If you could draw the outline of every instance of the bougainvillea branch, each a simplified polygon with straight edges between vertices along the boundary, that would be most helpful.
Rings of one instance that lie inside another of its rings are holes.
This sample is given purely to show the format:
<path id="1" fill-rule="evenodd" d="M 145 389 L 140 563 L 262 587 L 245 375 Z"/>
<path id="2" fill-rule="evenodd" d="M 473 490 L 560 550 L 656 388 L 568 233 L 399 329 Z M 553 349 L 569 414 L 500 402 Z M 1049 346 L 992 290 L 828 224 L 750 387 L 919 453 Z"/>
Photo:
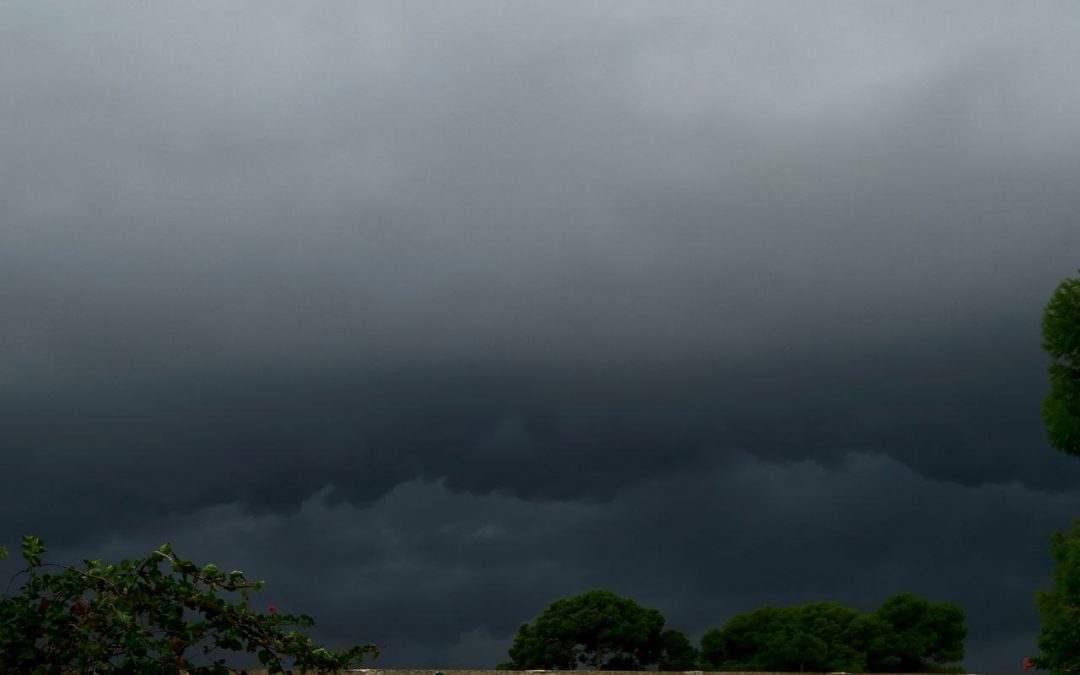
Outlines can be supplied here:
<path id="1" fill-rule="evenodd" d="M 116 673 L 221 674 L 232 672 L 221 657 L 208 665 L 196 665 L 188 658 L 191 651 L 200 649 L 205 657 L 218 650 L 254 654 L 271 673 L 313 672 L 329 673 L 348 668 L 377 653 L 375 646 L 367 644 L 336 652 L 320 647 L 296 628 L 310 628 L 314 623 L 310 616 L 281 613 L 271 604 L 267 615 L 248 610 L 249 594 L 261 590 L 263 581 L 249 581 L 240 569 L 224 573 L 212 564 L 198 566 L 175 555 L 170 544 L 164 544 L 144 558 L 105 565 L 99 560 L 84 560 L 84 568 L 41 561 L 45 546 L 39 538 L 27 535 L 22 540 L 22 554 L 28 565 L 13 576 L 0 600 L 0 672 L 23 673 L 84 672 Z M 26 575 L 16 595 L 9 595 L 12 580 Z M 221 593 L 237 594 L 240 600 L 230 603 Z M 0 559 L 7 553 L 0 547 Z"/>

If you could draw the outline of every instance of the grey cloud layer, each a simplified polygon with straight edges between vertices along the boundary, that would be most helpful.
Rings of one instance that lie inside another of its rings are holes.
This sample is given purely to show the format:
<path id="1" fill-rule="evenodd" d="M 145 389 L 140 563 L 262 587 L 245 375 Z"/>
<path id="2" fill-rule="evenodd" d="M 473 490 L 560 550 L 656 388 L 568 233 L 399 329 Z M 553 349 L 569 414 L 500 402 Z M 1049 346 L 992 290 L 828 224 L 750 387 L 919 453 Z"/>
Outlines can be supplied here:
<path id="1" fill-rule="evenodd" d="M 1037 325 L 1043 301 L 1080 258 L 1080 94 L 1072 82 L 1080 64 L 1074 3 L 542 3 L 187 3 L 99 3 L 61 8 L 40 3 L 0 6 L 0 441 L 4 532 L 41 532 L 60 555 L 135 553 L 168 537 L 198 556 L 249 567 L 278 586 L 283 605 L 310 603 L 328 638 L 386 640 L 388 665 L 485 666 L 498 659 L 513 628 L 560 594 L 608 586 L 658 607 L 690 633 L 758 604 L 833 598 L 865 608 L 905 588 L 965 604 L 972 624 L 970 668 L 1004 673 L 1033 647 L 1032 591 L 1047 578 L 1046 537 L 1074 512 L 1080 467 L 1047 448 L 1037 414 L 1045 384 Z"/>
<path id="2" fill-rule="evenodd" d="M 838 322 L 851 342 L 914 337 L 956 321 L 1031 307 L 1075 261 L 1076 129 L 1063 123 L 1080 105 L 1062 79 L 1080 54 L 1060 33 L 1049 9 L 979 14 L 977 22 L 884 8 L 881 15 L 837 7 L 816 20 L 800 10 L 709 9 L 695 4 L 671 13 L 640 6 L 611 14 L 560 6 L 414 14 L 378 4 L 368 10 L 284 10 L 255 12 L 235 41 L 227 40 L 228 12 L 113 6 L 81 25 L 52 22 L 37 9 L 8 9 L 27 29 L 18 58 L 5 59 L 5 123 L 0 132 L 5 158 L 2 282 L 6 290 L 5 373 L 119 361 L 147 368 L 232 363 L 490 360 L 517 363 L 709 361 L 752 357 L 793 343 L 780 335 L 800 333 L 799 350 L 836 340 Z M 753 28 L 779 42 L 749 38 Z"/>
<path id="3" fill-rule="evenodd" d="M 1080 467 L 1046 447 L 1038 409 L 1045 385 L 1033 328 L 1010 334 L 998 328 L 987 345 L 968 343 L 971 336 L 912 345 L 905 350 L 869 350 L 831 359 L 778 355 L 771 364 L 721 368 L 523 369 L 461 367 L 379 371 L 342 369 L 331 372 L 262 369 L 256 373 L 200 372 L 173 378 L 113 379 L 5 399 L 0 444 L 15 451 L 20 472 L 50 474 L 50 488 L 29 499 L 14 491 L 4 500 L 9 519 L 32 518 L 38 499 L 47 504 L 90 480 L 112 488 L 84 495 L 110 514 L 104 520 L 155 517 L 168 511 L 242 499 L 257 509 L 288 510 L 330 481 L 341 498 L 366 504 L 410 477 L 445 478 L 450 488 L 481 494 L 500 491 L 535 500 L 608 500 L 656 474 L 690 475 L 701 465 L 737 449 L 773 461 L 812 459 L 828 467 L 849 452 L 879 451 L 929 477 L 969 486 L 1018 482 L 1048 492 L 1076 489 Z M 123 514 L 132 502 L 142 505 L 139 514 Z"/>

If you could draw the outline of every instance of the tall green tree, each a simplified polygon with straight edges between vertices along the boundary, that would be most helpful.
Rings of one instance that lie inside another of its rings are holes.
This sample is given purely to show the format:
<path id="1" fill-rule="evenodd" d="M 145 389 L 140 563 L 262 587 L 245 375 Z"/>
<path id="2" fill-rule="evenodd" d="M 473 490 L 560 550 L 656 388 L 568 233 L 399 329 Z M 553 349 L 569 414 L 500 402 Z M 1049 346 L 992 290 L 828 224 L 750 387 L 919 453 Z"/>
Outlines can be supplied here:
<path id="1" fill-rule="evenodd" d="M 1045 308 L 1042 322 L 1043 346 L 1052 359 L 1049 369 L 1050 391 L 1044 402 L 1043 417 L 1050 443 L 1055 447 L 1069 454 L 1080 455 L 1080 278 L 1067 278 L 1057 286 Z M 1056 673 L 1075 672 L 1080 668 L 1080 519 L 1076 519 L 1069 531 L 1054 533 L 1051 538 L 1051 553 L 1057 565 L 1053 575 L 1053 588 L 1036 592 L 1036 602 L 1043 616 L 1038 640 L 1041 655 L 1032 660 L 1036 666 Z"/>
<path id="2" fill-rule="evenodd" d="M 574 669 L 581 665 L 598 670 L 611 669 L 637 670 L 656 664 L 664 657 L 664 617 L 655 609 L 641 607 L 634 601 L 604 590 L 592 590 L 573 597 L 557 600 L 541 613 L 532 624 L 522 624 L 509 651 L 510 661 L 498 667 L 504 669 Z M 677 637 L 668 634 L 667 639 L 673 647 L 679 648 Z"/>
<path id="3" fill-rule="evenodd" d="M 1043 347 L 1053 359 L 1049 367 L 1050 391 L 1044 402 L 1042 414 L 1051 445 L 1069 454 L 1080 455 L 1080 278 L 1067 278 L 1058 285 L 1045 309 L 1042 321 Z"/>
<path id="4" fill-rule="evenodd" d="M 1074 673 L 1080 670 L 1080 519 L 1076 519 L 1069 531 L 1053 533 L 1051 540 L 1051 551 L 1057 566 L 1053 575 L 1053 589 L 1037 591 L 1036 600 L 1043 619 L 1038 639 L 1041 655 L 1032 660 L 1036 667 L 1058 673 Z"/>

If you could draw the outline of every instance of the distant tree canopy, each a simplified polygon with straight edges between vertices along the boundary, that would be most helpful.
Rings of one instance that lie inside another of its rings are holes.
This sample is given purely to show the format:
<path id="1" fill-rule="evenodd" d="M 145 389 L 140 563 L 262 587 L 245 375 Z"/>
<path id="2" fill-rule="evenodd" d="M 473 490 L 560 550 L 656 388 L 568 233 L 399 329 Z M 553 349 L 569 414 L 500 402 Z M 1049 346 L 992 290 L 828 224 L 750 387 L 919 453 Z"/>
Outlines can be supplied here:
<path id="1" fill-rule="evenodd" d="M 499 670 L 552 669 L 640 670 L 653 667 L 668 671 L 703 670 L 796 672 L 961 672 L 956 663 L 964 657 L 965 615 L 960 607 L 928 601 L 910 592 L 888 597 L 877 611 L 866 615 L 831 601 L 779 608 L 768 606 L 732 617 L 724 626 L 706 631 L 697 650 L 681 631 L 665 629 L 661 613 L 609 592 L 597 590 L 553 602 L 532 624 L 522 624 L 509 651 L 511 660 L 498 666 Z"/>
<path id="2" fill-rule="evenodd" d="M 1042 414 L 1051 445 L 1069 454 L 1080 455 L 1080 278 L 1069 278 L 1059 283 L 1045 309 L 1042 321 L 1043 347 L 1053 359 L 1049 369 L 1051 389 L 1044 402 Z"/>
<path id="3" fill-rule="evenodd" d="M 673 630 L 664 630 L 665 619 L 658 610 L 642 607 L 634 601 L 604 590 L 595 590 L 555 601 L 537 617 L 534 623 L 521 625 L 509 650 L 510 661 L 500 665 L 499 669 L 576 669 L 579 665 L 599 670 L 636 670 L 659 664 L 674 670 L 688 670 L 697 660 L 696 651 L 683 634 Z"/>
<path id="4" fill-rule="evenodd" d="M 661 652 L 657 670 L 666 671 L 682 671 L 698 669 L 698 651 L 681 631 L 668 629 L 661 633 L 660 639 L 661 643 Z"/>
<path id="5" fill-rule="evenodd" d="M 723 627 L 707 630 L 701 639 L 700 662 L 703 669 L 736 671 L 891 672 L 941 672 L 964 656 L 963 642 L 967 632 L 963 610 L 957 606 L 930 602 L 914 594 L 906 593 L 889 597 L 875 613 L 863 614 L 833 602 L 822 602 L 779 608 L 767 606 L 733 617 Z"/>

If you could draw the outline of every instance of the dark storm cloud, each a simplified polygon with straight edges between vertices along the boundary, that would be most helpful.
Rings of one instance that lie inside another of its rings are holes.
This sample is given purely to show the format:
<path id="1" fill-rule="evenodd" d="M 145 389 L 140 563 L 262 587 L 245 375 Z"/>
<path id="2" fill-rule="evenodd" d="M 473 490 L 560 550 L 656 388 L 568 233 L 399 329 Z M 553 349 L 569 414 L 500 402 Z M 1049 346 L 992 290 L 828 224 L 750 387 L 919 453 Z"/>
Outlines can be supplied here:
<path id="1" fill-rule="evenodd" d="M 444 666 L 490 664 L 503 659 L 514 629 L 557 597 L 600 586 L 627 593 L 664 612 L 670 625 L 695 635 L 735 614 L 767 602 L 781 604 L 832 598 L 863 610 L 874 609 L 886 595 L 906 589 L 969 608 L 969 668 L 992 671 L 1032 648 L 1030 626 L 1038 620 L 1031 601 L 1033 579 L 1041 586 L 1050 574 L 1044 529 L 1066 525 L 1076 501 L 1011 485 L 976 489 L 928 480 L 883 456 L 850 455 L 831 471 L 812 462 L 770 463 L 739 454 L 701 469 L 694 477 L 659 477 L 630 489 L 625 500 L 605 503 L 529 502 L 502 495 L 474 496 L 448 490 L 438 482 L 410 480 L 364 508 L 332 501 L 326 491 L 311 496 L 296 513 L 254 515 L 237 505 L 220 505 L 134 529 L 95 548 L 92 554 L 118 558 L 148 549 L 164 525 L 180 551 L 247 570 L 270 581 L 264 600 L 297 611 L 319 611 L 321 638 L 341 644 L 359 637 L 383 644 L 385 666 Z M 462 642 L 479 651 L 460 652 Z"/>
<path id="2" fill-rule="evenodd" d="M 661 608 L 675 625 L 694 633 L 756 604 L 834 598 L 865 609 L 904 588 L 965 604 L 972 624 L 971 666 L 999 672 L 1033 647 L 1032 590 L 1047 576 L 1046 534 L 1066 524 L 1077 495 L 1080 467 L 1046 447 L 1038 409 L 1045 388 L 1038 313 L 1056 282 L 1077 268 L 1080 94 L 1069 84 L 1080 63 L 1071 4 L 715 4 L 327 4 L 12 6 L 0 11 L 0 447 L 4 454 L 3 529 L 40 532 L 61 553 L 131 554 L 171 536 L 200 556 L 243 565 L 277 583 L 287 604 L 308 602 L 329 638 L 386 640 L 388 664 L 485 665 L 500 658 L 513 628 L 560 594 L 607 586 Z"/>
<path id="3" fill-rule="evenodd" d="M 432 368 L 381 371 L 214 373 L 177 378 L 118 382 L 5 400 L 2 443 L 22 451 L 23 471 L 49 472 L 56 492 L 73 492 L 88 481 L 113 487 L 91 497 L 110 510 L 125 510 L 132 501 L 144 505 L 140 518 L 240 498 L 256 508 L 291 509 L 319 488 L 331 483 L 339 497 L 365 504 L 412 476 L 446 479 L 448 488 L 483 494 L 500 491 L 531 500 L 606 500 L 659 473 L 683 474 L 736 449 L 773 461 L 809 459 L 830 466 L 852 451 L 886 453 L 927 477 L 969 485 L 1018 481 L 1045 492 L 1073 489 L 1080 478 L 1080 467 L 1047 448 L 1038 412 L 1046 380 L 1035 327 L 1013 332 L 991 325 L 994 350 L 957 338 L 825 359 L 778 355 L 772 363 L 738 367 L 584 369 Z M 8 514 L 19 513 L 21 496 L 11 494 Z"/>

